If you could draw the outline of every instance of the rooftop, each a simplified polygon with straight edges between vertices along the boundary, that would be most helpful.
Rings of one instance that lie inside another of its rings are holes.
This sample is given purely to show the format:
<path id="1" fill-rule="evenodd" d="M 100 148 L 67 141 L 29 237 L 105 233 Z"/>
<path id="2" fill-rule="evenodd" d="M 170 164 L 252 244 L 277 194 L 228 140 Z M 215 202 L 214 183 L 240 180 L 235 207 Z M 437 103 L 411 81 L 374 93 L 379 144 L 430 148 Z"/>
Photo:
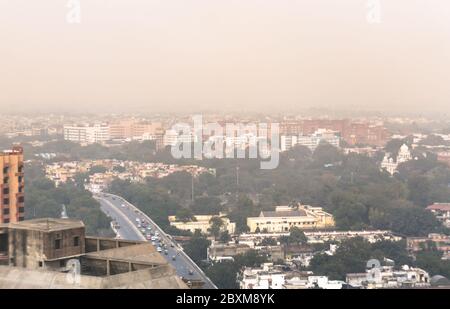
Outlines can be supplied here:
<path id="1" fill-rule="evenodd" d="M 260 217 L 292 217 L 305 216 L 307 215 L 305 211 L 303 210 L 296 210 L 292 211 L 262 211 Z"/>
<path id="2" fill-rule="evenodd" d="M 431 210 L 450 211 L 450 203 L 434 203 L 426 208 L 426 209 Z"/>
<path id="3" fill-rule="evenodd" d="M 81 220 L 71 219 L 66 219 L 44 218 L 38 218 L 40 219 L 35 219 L 23 221 L 15 223 L 10 223 L 8 228 L 34 230 L 38 231 L 47 232 L 57 231 L 76 228 L 83 228 L 84 224 Z"/>

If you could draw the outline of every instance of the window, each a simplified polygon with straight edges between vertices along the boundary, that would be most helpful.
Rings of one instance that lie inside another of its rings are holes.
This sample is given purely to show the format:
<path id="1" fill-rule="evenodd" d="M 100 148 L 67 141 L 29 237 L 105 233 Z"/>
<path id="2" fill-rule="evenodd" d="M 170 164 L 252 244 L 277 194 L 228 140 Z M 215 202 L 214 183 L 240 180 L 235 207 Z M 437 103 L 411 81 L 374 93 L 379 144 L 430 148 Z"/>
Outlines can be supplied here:
<path id="1" fill-rule="evenodd" d="M 75 236 L 73 239 L 73 246 L 75 247 L 79 246 L 79 236 Z"/>
<path id="2" fill-rule="evenodd" d="M 5 208 L 4 210 L 3 208 L 3 215 L 9 215 L 10 211 L 9 212 L 9 208 Z"/>
<path id="3" fill-rule="evenodd" d="M 61 239 L 56 239 L 54 243 L 54 248 L 57 249 L 61 249 Z"/>
<path id="4" fill-rule="evenodd" d="M 18 202 L 21 203 L 25 202 L 24 201 L 24 197 L 22 196 L 21 196 L 18 198 Z"/>
<path id="5" fill-rule="evenodd" d="M 21 173 L 23 172 L 23 165 L 20 165 L 18 168 L 18 172 Z"/>
<path id="6" fill-rule="evenodd" d="M 39 261 L 39 267 L 43 267 L 43 262 L 41 261 Z"/>
<path id="7" fill-rule="evenodd" d="M 9 193 L 9 188 L 4 188 L 3 190 L 3 194 L 6 195 L 10 194 Z"/>
<path id="8" fill-rule="evenodd" d="M 23 188 L 23 186 L 19 186 L 19 190 L 18 188 L 19 193 L 22 193 L 23 191 L 24 186 Z"/>
<path id="9" fill-rule="evenodd" d="M 23 180 L 23 177 L 21 176 L 18 177 L 18 181 L 20 184 Z"/>
<path id="10" fill-rule="evenodd" d="M 9 168 L 8 167 L 4 167 L 3 170 L 3 174 L 7 174 L 9 172 Z"/>
<path id="11" fill-rule="evenodd" d="M 3 182 L 5 184 L 7 184 L 9 181 L 9 177 L 4 177 Z"/>
<path id="12" fill-rule="evenodd" d="M 4 206 L 6 203 L 6 205 L 9 204 L 9 198 L 4 198 L 3 201 Z"/>
<path id="13" fill-rule="evenodd" d="M 9 219 L 4 219 L 4 221 L 3 219 L 4 223 L 9 223 Z"/>
<path id="14" fill-rule="evenodd" d="M 19 221 L 24 221 L 25 219 L 25 217 L 21 216 L 19 217 Z"/>
<path id="15" fill-rule="evenodd" d="M 24 207 L 19 207 L 19 213 L 24 213 L 25 209 L 24 211 Z"/>

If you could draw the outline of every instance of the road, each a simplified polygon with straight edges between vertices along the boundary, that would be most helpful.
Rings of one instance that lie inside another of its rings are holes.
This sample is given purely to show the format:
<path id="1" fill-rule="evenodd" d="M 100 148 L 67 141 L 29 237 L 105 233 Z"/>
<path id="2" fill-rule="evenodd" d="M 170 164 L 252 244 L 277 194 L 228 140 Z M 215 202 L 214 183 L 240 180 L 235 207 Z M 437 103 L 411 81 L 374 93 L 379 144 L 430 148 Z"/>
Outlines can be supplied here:
<path id="1" fill-rule="evenodd" d="M 184 249 L 168 235 L 147 216 L 136 207 L 121 197 L 112 194 L 101 193 L 93 196 L 100 202 L 102 211 L 118 223 L 120 227 L 118 230 L 120 238 L 128 240 L 146 241 L 146 239 L 137 226 L 136 217 L 151 224 L 153 234 L 156 230 L 160 235 L 161 241 L 167 245 L 168 254 L 161 254 L 176 270 L 179 277 L 195 280 L 200 280 L 204 282 L 203 288 L 208 289 L 218 289 L 213 283 L 193 261 L 189 257 L 183 250 Z M 175 260 L 172 259 L 175 255 Z"/>

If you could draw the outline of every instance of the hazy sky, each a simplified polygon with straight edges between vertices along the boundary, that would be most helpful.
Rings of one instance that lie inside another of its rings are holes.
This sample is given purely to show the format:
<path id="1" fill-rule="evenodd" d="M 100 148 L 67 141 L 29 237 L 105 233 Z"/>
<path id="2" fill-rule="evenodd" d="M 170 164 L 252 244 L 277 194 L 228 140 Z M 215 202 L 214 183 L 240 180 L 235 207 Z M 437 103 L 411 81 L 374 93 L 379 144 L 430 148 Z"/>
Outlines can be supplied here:
<path id="1" fill-rule="evenodd" d="M 21 108 L 85 111 L 164 111 L 212 109 L 280 110 L 315 106 L 341 108 L 393 109 L 450 111 L 450 0 L 381 0 L 381 23 L 368 23 L 368 0 L 81 0 L 81 24 L 71 24 L 66 21 L 68 0 L 0 0 L 0 107 L 10 110 Z"/>

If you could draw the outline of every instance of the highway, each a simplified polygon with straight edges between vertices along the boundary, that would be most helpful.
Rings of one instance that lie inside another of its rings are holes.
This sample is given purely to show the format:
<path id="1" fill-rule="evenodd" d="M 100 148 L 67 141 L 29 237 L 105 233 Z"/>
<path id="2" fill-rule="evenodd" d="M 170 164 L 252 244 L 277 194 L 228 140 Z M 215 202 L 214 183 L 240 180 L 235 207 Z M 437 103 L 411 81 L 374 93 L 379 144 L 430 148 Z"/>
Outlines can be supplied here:
<path id="1" fill-rule="evenodd" d="M 94 194 L 94 198 L 100 202 L 102 211 L 119 224 L 120 228 L 118 229 L 119 237 L 126 240 L 147 241 L 144 235 L 138 228 L 136 218 L 149 223 L 152 228 L 153 233 L 158 232 L 162 243 L 165 243 L 168 254 L 161 252 L 162 256 L 176 269 L 178 276 L 190 280 L 200 280 L 204 282 L 203 289 L 218 289 L 213 283 L 203 272 L 187 255 L 183 250 L 184 249 L 169 236 L 147 216 L 136 207 L 121 197 L 115 195 L 104 193 Z M 175 260 L 172 259 L 175 255 Z"/>

